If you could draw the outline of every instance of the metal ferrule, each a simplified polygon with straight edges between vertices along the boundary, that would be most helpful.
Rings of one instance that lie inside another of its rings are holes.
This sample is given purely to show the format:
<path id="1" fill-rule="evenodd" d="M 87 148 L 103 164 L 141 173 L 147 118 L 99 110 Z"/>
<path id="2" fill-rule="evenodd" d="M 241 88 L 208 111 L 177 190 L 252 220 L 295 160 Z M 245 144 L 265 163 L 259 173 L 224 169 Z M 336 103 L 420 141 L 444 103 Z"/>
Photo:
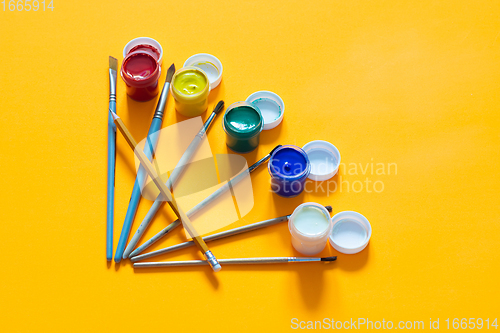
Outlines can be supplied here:
<path id="1" fill-rule="evenodd" d="M 214 112 L 212 112 L 208 119 L 205 122 L 202 129 L 203 132 L 206 133 L 211 125 L 216 116 L 216 113 Z M 200 132 L 201 134 L 201 131 Z"/>
<path id="2" fill-rule="evenodd" d="M 109 100 L 111 102 L 116 102 L 116 92 L 117 76 L 117 72 L 114 70 L 109 68 L 110 91 Z"/>
<path id="3" fill-rule="evenodd" d="M 289 257 L 288 260 L 290 262 L 308 262 L 321 261 L 321 258 L 316 258 L 298 257 Z"/>
<path id="4" fill-rule="evenodd" d="M 215 266 L 219 265 L 219 263 L 215 257 L 210 250 L 206 252 L 205 251 L 204 255 L 207 261 L 212 268 Z"/>
<path id="5" fill-rule="evenodd" d="M 200 130 L 197 134 L 197 136 L 202 140 L 208 130 L 216 115 L 215 113 L 212 113 L 206 121 Z"/>
<path id="6" fill-rule="evenodd" d="M 270 158 L 271 154 L 268 154 L 261 159 L 248 168 L 248 171 L 251 172 L 253 171 L 263 163 L 267 161 Z"/>
<path id="7" fill-rule="evenodd" d="M 164 85 L 159 99 L 157 105 L 153 118 L 157 118 L 161 120 L 163 119 L 165 109 L 168 97 L 169 91 L 170 83 L 166 82 Z"/>

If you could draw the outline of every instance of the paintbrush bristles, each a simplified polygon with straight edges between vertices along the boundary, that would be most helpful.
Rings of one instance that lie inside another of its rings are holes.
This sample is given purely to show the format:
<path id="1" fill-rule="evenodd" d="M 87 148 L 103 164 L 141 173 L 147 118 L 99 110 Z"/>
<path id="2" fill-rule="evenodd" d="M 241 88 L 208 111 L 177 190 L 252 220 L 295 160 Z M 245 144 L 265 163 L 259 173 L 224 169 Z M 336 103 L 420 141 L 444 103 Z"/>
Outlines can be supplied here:
<path id="1" fill-rule="evenodd" d="M 213 111 L 213 113 L 217 114 L 223 110 L 224 106 L 224 101 L 222 100 L 218 102 Z"/>
<path id="2" fill-rule="evenodd" d="M 172 64 L 169 68 L 166 75 L 166 79 L 165 83 L 166 82 L 170 83 L 172 79 L 173 75 L 175 72 L 175 64 Z"/>
<path id="3" fill-rule="evenodd" d="M 321 258 L 321 261 L 331 262 L 332 261 L 336 261 L 337 257 L 338 256 L 332 256 L 330 257 L 325 257 Z"/>
<path id="4" fill-rule="evenodd" d="M 333 210 L 331 206 L 325 206 L 325 207 L 331 214 L 332 210 Z"/>
<path id="5" fill-rule="evenodd" d="M 111 56 L 109 56 L 109 68 L 115 71 L 117 71 L 118 63 L 117 64 L 117 59 Z"/>
<path id="6" fill-rule="evenodd" d="M 278 145 L 274 148 L 273 149 L 269 154 L 270 155 L 272 155 L 274 152 L 276 150 L 282 146 L 283 145 Z"/>

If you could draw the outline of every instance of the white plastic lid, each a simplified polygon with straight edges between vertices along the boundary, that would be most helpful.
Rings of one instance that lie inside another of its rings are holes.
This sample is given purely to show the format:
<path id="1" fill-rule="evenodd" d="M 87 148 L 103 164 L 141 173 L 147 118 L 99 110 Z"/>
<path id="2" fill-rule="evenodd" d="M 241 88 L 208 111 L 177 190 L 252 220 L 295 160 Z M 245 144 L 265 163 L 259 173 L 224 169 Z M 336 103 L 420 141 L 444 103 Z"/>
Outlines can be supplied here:
<path id="1" fill-rule="evenodd" d="M 210 84 L 211 90 L 215 89 L 221 81 L 222 77 L 223 68 L 222 64 L 219 59 L 214 56 L 210 54 L 205 53 L 202 53 L 191 56 L 185 62 L 183 67 L 193 66 L 201 69 L 207 74 Z"/>
<path id="2" fill-rule="evenodd" d="M 310 142 L 303 146 L 303 149 L 307 155 L 311 166 L 311 171 L 308 177 L 309 179 L 317 181 L 322 181 L 332 178 L 338 171 L 341 158 L 339 151 L 334 145 L 329 142 L 321 140 L 316 140 Z"/>
<path id="3" fill-rule="evenodd" d="M 160 53 L 159 60 L 158 58 L 158 63 L 161 67 L 162 61 L 163 51 L 161 46 L 160 43 L 153 39 L 148 37 L 139 37 L 134 39 L 133 39 L 126 44 L 123 50 L 123 57 L 125 58 L 128 53 L 129 53 L 131 49 L 138 45 L 144 44 L 146 45 L 150 45 L 157 49 Z"/>
<path id="4" fill-rule="evenodd" d="M 370 239 L 372 232 L 371 226 L 368 220 L 362 215 L 353 211 L 345 211 L 337 214 L 332 218 L 333 226 L 329 241 L 332 247 L 338 251 L 345 254 L 354 254 L 363 250 L 367 245 Z"/>
<path id="5" fill-rule="evenodd" d="M 272 92 L 268 91 L 259 91 L 250 95 L 246 100 L 247 102 L 252 104 L 260 110 L 262 115 L 264 119 L 264 125 L 263 130 L 267 130 L 272 129 L 279 125 L 283 119 L 284 115 L 285 106 L 283 101 L 280 96 Z"/>

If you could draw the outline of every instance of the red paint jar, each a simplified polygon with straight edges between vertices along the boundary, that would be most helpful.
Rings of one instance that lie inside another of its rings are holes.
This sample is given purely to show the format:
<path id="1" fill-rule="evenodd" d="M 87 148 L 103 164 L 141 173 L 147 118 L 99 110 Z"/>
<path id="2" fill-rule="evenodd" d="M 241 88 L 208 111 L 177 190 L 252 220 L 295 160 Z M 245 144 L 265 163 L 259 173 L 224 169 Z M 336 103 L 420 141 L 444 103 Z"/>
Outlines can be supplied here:
<path id="1" fill-rule="evenodd" d="M 147 101 L 155 97 L 159 93 L 158 80 L 160 76 L 161 70 L 157 57 L 153 54 L 152 50 L 141 48 L 137 48 L 136 50 L 128 53 L 123 62 L 121 68 L 121 74 L 122 78 L 126 84 L 126 92 L 131 98 L 137 101 Z"/>

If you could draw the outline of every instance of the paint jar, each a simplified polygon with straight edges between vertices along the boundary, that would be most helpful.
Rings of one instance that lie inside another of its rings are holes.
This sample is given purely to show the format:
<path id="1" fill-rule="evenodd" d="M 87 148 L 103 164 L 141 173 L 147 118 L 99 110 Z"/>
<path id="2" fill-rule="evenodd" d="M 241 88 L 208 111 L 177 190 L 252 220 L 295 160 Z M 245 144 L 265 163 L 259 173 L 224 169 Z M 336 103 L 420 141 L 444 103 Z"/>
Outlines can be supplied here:
<path id="1" fill-rule="evenodd" d="M 162 65 L 162 59 L 163 51 L 161 45 L 155 40 L 151 38 L 147 37 L 139 37 L 133 39 L 126 44 L 123 50 L 123 57 L 125 58 L 129 53 L 140 50 L 141 51 L 146 52 L 152 55 L 157 61 L 160 66 Z"/>
<path id="2" fill-rule="evenodd" d="M 271 189 L 277 194 L 284 197 L 294 197 L 300 194 L 304 190 L 306 180 L 309 175 L 311 167 L 307 154 L 299 147 L 291 145 L 284 145 L 275 150 L 271 156 L 268 165 L 268 170 L 271 176 Z"/>
<path id="3" fill-rule="evenodd" d="M 172 83 L 170 86 L 171 93 L 175 100 L 175 109 L 181 114 L 187 117 L 193 117 L 198 116 L 205 112 L 208 106 L 208 97 L 210 90 L 210 86 L 208 78 L 205 72 L 199 68 L 189 66 L 180 69 L 176 71 L 172 79 Z"/>
<path id="4" fill-rule="evenodd" d="M 354 254 L 363 250 L 367 245 L 371 237 L 372 229 L 368 220 L 362 215 L 353 211 L 344 211 L 335 215 L 332 219 L 333 226 L 329 240 L 330 244 L 338 251 L 345 254 Z"/>
<path id="5" fill-rule="evenodd" d="M 247 153 L 253 150 L 258 146 L 260 138 L 260 134 L 263 128 L 263 118 L 258 108 L 247 102 L 236 102 L 229 106 L 226 111 L 223 118 L 223 128 L 226 134 L 226 145 L 232 150 L 238 153 Z"/>
<path id="6" fill-rule="evenodd" d="M 324 249 L 331 232 L 333 224 L 328 211 L 325 207 L 316 203 L 308 202 L 300 205 L 295 209 L 289 220 L 288 224 L 291 235 L 291 241 L 294 248 L 301 253 L 307 255 L 316 255 Z"/>
<path id="7" fill-rule="evenodd" d="M 161 70 L 156 58 L 149 52 L 145 52 L 142 50 L 137 50 L 127 54 L 121 67 L 121 76 L 126 85 L 126 92 L 131 98 L 137 101 L 146 101 L 155 97 L 159 93 L 158 80 L 160 76 Z"/>

